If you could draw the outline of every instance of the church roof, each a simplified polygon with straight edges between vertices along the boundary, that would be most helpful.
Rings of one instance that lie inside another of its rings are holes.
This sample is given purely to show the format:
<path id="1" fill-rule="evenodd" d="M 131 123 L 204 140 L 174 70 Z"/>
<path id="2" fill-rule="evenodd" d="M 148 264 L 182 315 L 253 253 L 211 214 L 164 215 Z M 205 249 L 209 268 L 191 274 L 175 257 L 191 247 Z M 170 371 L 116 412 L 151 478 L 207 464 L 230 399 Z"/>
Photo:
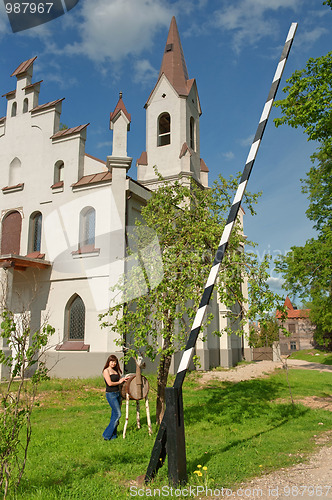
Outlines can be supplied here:
<path id="1" fill-rule="evenodd" d="M 140 158 L 137 160 L 136 165 L 142 165 L 146 166 L 148 165 L 148 161 L 147 152 L 145 151 L 144 150 L 141 154 Z"/>
<path id="2" fill-rule="evenodd" d="M 7 92 L 8 93 L 2 95 L 2 97 L 8 97 L 6 98 L 13 96 L 17 95 L 16 94 L 16 90 L 14 90 Z"/>
<path id="3" fill-rule="evenodd" d="M 48 102 L 44 104 L 36 106 L 36 107 L 31 110 L 31 113 L 33 113 L 46 110 L 47 109 L 54 107 L 59 103 L 63 101 L 66 98 L 61 98 L 54 101 Z"/>
<path id="4" fill-rule="evenodd" d="M 61 130 L 57 132 L 53 135 L 52 134 L 51 139 L 54 139 L 79 133 L 83 130 L 88 127 L 89 123 L 87 124 L 86 124 L 75 127 L 62 130 Z"/>
<path id="5" fill-rule="evenodd" d="M 185 155 L 187 151 L 189 152 L 190 156 L 192 155 L 192 151 L 191 148 L 189 148 L 188 144 L 185 142 L 184 142 L 181 149 L 180 153 L 179 158 L 181 158 Z"/>
<path id="6" fill-rule="evenodd" d="M 112 177 L 111 173 L 109 171 L 105 172 L 101 172 L 96 174 L 92 174 L 84 176 L 75 183 L 70 186 L 72 187 L 77 187 L 89 185 L 93 185 L 111 181 Z"/>
<path id="7" fill-rule="evenodd" d="M 122 92 L 120 92 L 119 99 L 117 104 L 113 112 L 110 113 L 110 121 L 114 120 L 115 117 L 122 111 L 130 123 L 131 121 L 131 116 L 128 112 L 123 101 L 122 96 Z"/>
<path id="8" fill-rule="evenodd" d="M 200 162 L 200 170 L 204 172 L 209 172 L 209 170 L 203 159 L 201 157 Z"/>
<path id="9" fill-rule="evenodd" d="M 192 88 L 195 83 L 195 79 L 189 79 L 188 72 L 177 26 L 175 17 L 173 16 L 170 26 L 159 74 L 158 80 L 151 93 L 146 104 L 147 105 L 158 83 L 164 74 L 168 80 L 179 95 L 180 96 L 188 96 Z M 198 99 L 199 112 L 201 113 L 199 98 Z"/>
<path id="10" fill-rule="evenodd" d="M 34 83 L 32 83 L 24 87 L 23 90 L 28 90 L 32 89 L 37 86 L 41 84 L 44 81 L 42 80 L 39 81 Z"/>
<path id="11" fill-rule="evenodd" d="M 11 76 L 17 76 L 17 77 L 23 74 L 28 70 L 35 60 L 36 60 L 37 56 L 34 57 L 21 63 L 12 74 Z"/>
<path id="12" fill-rule="evenodd" d="M 173 15 L 170 26 L 163 57 L 160 70 L 159 76 L 164 74 L 175 89 L 179 95 L 187 95 L 188 93 L 187 82 L 189 78 L 185 60 L 179 34 L 175 18 Z"/>
<path id="13" fill-rule="evenodd" d="M 106 163 L 105 161 L 98 158 L 87 153 L 85 153 L 85 157 L 86 156 L 92 159 L 104 164 L 106 167 Z"/>
<path id="14" fill-rule="evenodd" d="M 284 306 L 289 310 L 294 310 L 294 308 L 288 296 L 287 296 L 285 300 Z"/>

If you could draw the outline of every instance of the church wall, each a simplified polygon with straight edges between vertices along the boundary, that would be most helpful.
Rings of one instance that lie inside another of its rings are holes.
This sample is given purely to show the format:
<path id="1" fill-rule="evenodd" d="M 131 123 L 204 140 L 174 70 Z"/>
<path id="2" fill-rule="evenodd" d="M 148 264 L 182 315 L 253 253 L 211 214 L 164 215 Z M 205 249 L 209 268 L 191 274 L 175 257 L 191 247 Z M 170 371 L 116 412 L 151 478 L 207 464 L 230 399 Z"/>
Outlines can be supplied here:
<path id="1" fill-rule="evenodd" d="M 147 142 L 148 160 L 149 164 L 146 168 L 145 173 L 145 178 L 150 179 L 155 177 L 153 166 L 156 165 L 160 173 L 165 177 L 171 175 L 177 175 L 180 171 L 180 163 L 179 156 L 182 145 L 181 141 L 183 138 L 183 130 L 181 126 L 181 107 L 182 103 L 174 90 L 165 77 L 162 77 L 156 89 L 153 97 L 147 108 Z M 158 117 L 164 112 L 169 112 L 171 119 L 171 143 L 162 147 L 157 145 L 158 135 Z M 161 96 L 166 93 L 165 99 Z"/>

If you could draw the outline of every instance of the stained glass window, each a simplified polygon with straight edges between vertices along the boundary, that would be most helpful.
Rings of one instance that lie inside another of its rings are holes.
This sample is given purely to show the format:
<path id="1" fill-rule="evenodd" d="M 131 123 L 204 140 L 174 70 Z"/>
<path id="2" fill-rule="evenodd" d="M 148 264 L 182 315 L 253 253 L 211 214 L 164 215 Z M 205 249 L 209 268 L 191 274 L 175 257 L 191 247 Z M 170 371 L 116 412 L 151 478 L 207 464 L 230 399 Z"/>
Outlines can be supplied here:
<path id="1" fill-rule="evenodd" d="M 69 323 L 68 340 L 84 340 L 85 324 L 85 307 L 83 302 L 81 298 L 77 295 L 70 305 L 69 310 Z"/>
<path id="2" fill-rule="evenodd" d="M 42 221 L 42 213 L 38 213 L 33 217 L 32 222 L 32 251 L 35 252 L 37 251 L 40 252 L 41 246 L 41 241 Z"/>

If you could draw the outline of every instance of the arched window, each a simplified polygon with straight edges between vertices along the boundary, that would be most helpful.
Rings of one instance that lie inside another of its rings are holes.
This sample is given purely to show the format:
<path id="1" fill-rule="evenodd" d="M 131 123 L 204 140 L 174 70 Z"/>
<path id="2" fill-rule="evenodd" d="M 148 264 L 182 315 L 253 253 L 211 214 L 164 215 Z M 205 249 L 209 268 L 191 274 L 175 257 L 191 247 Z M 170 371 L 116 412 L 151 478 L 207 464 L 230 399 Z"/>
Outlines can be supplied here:
<path id="1" fill-rule="evenodd" d="M 195 121 L 193 117 L 191 117 L 190 120 L 190 148 L 196 151 L 195 131 Z"/>
<path id="2" fill-rule="evenodd" d="M 15 102 L 13 102 L 11 110 L 11 117 L 15 117 L 17 113 L 17 103 Z"/>
<path id="3" fill-rule="evenodd" d="M 94 249 L 95 245 L 95 209 L 91 207 L 85 207 L 80 214 L 80 227 L 79 246 L 80 251 L 89 251 Z"/>
<path id="4" fill-rule="evenodd" d="M 76 340 L 84 341 L 85 327 L 85 306 L 83 301 L 79 295 L 75 294 L 68 302 L 66 308 L 66 314 L 65 337 L 69 340 L 78 341 Z"/>
<path id="5" fill-rule="evenodd" d="M 40 252 L 41 246 L 42 223 L 42 214 L 39 212 L 34 212 L 30 217 L 29 240 L 29 245 L 28 247 L 29 253 L 34 252 Z"/>
<path id="6" fill-rule="evenodd" d="M 15 186 L 22 182 L 21 175 L 21 162 L 17 157 L 15 158 L 14 158 L 10 164 L 9 169 L 9 180 L 8 185 L 11 186 Z"/>
<path id="7" fill-rule="evenodd" d="M 158 121 L 158 146 L 170 145 L 171 141 L 171 118 L 169 114 L 168 113 L 164 113 L 159 116 Z"/>
<path id="8" fill-rule="evenodd" d="M 28 98 L 25 98 L 23 102 L 23 113 L 27 113 L 28 111 Z"/>
<path id="9" fill-rule="evenodd" d="M 18 211 L 14 211 L 7 214 L 4 218 L 2 222 L 1 241 L 1 255 L 13 254 L 20 255 L 20 247 L 21 231 L 22 219 L 21 215 Z"/>
<path id="10" fill-rule="evenodd" d="M 64 162 L 61 160 L 60 160 L 56 162 L 54 166 L 54 180 L 53 178 L 54 184 L 60 183 L 58 182 L 63 182 L 64 178 Z"/>

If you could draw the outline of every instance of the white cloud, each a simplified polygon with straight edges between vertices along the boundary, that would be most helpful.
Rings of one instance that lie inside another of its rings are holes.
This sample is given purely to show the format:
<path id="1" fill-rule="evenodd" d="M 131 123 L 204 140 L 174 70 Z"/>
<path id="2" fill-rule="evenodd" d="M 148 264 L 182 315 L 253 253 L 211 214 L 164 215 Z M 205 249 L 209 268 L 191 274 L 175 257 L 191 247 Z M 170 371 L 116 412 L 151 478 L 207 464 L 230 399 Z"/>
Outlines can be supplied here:
<path id="1" fill-rule="evenodd" d="M 232 151 L 228 151 L 230 152 L 223 153 L 223 157 L 227 160 L 231 160 L 234 159 L 235 156 L 233 152 Z"/>
<path id="2" fill-rule="evenodd" d="M 280 278 L 272 277 L 273 276 L 269 277 L 267 281 L 268 285 L 276 289 L 282 289 L 282 286 L 284 282 L 284 279 Z"/>
<path id="3" fill-rule="evenodd" d="M 307 30 L 300 32 L 298 36 L 297 37 L 297 42 L 299 46 L 307 45 L 311 46 L 314 42 L 318 41 L 321 37 L 329 33 L 329 32 L 326 28 L 320 27 L 315 27 L 315 28 L 311 30 Z"/>
<path id="4" fill-rule="evenodd" d="M 151 84 L 151 82 L 156 81 L 158 77 L 158 70 L 155 69 L 147 59 L 143 59 L 135 62 L 134 69 L 135 67 L 135 76 L 134 80 L 138 83 L 145 85 Z"/>
<path id="5" fill-rule="evenodd" d="M 97 147 L 98 149 L 103 148 L 107 146 L 107 147 L 111 146 L 110 147 L 112 146 L 112 141 L 103 141 L 105 142 L 101 142 L 97 143 Z"/>
<path id="6" fill-rule="evenodd" d="M 246 138 L 244 138 L 239 141 L 241 146 L 245 147 L 250 146 L 251 146 L 252 143 L 254 139 L 254 135 L 250 135 Z"/>
<path id="7" fill-rule="evenodd" d="M 44 75 L 44 79 L 48 81 L 49 82 L 53 82 L 57 84 L 60 89 L 64 89 L 71 88 L 78 85 L 78 80 L 74 77 L 69 78 L 62 73 L 54 74 L 56 73 L 50 73 L 48 74 Z"/>
<path id="8" fill-rule="evenodd" d="M 78 25 L 80 40 L 71 45 L 67 45 L 63 51 L 69 54 L 81 54 L 98 63 L 102 63 L 108 60 L 118 62 L 130 54 L 137 55 L 151 47 L 154 36 L 161 27 L 167 27 L 170 21 L 171 13 L 169 5 L 163 0 L 83 0 L 79 15 L 80 17 Z"/>
<path id="9" fill-rule="evenodd" d="M 0 38 L 9 31 L 9 23 L 3 2 L 1 2 L 0 5 Z"/>
<path id="10" fill-rule="evenodd" d="M 45 58 L 38 58 L 35 64 L 34 69 L 34 73 L 42 76 L 43 80 L 49 82 L 53 82 L 58 85 L 59 89 L 64 89 L 73 87 L 78 85 L 78 81 L 76 77 L 70 76 L 66 76 L 60 63 L 53 59 L 55 58 L 46 60 Z"/>
<path id="11" fill-rule="evenodd" d="M 240 51 L 244 44 L 255 44 L 262 38 L 266 36 L 270 36 L 277 33 L 278 27 L 276 20 L 271 17 L 266 15 L 269 11 L 276 11 L 282 8 L 286 8 L 294 10 L 300 5 L 301 0 L 242 0 L 231 5 L 224 3 L 222 8 L 215 12 L 213 17 L 215 26 L 221 28 L 225 31 L 232 31 L 233 47 L 236 52 Z"/>

